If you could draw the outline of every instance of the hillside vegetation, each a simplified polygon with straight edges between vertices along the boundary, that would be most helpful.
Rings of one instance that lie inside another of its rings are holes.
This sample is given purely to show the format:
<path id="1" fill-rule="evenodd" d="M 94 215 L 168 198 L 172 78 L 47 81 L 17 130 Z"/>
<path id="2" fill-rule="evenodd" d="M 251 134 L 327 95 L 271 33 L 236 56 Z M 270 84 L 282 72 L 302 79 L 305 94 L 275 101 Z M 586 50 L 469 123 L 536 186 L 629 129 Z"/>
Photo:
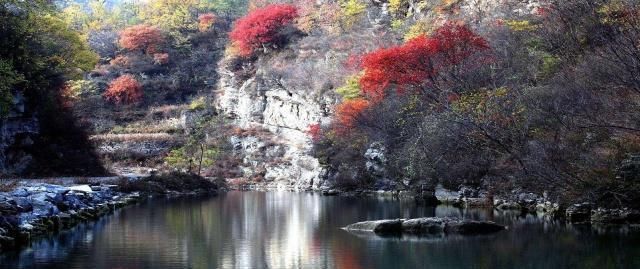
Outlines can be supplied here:
<path id="1" fill-rule="evenodd" d="M 50 93 L 47 98 L 72 112 L 77 126 L 88 132 L 101 160 L 112 171 L 121 172 L 134 167 L 155 170 L 180 170 L 228 179 L 261 182 L 278 168 L 313 166 L 292 157 L 310 154 L 322 168 L 308 170 L 342 188 L 433 189 L 440 184 L 453 190 L 465 185 L 483 190 L 488 196 L 522 190 L 551 195 L 563 201 L 590 201 L 606 207 L 640 206 L 640 139 L 640 4 L 630 0 L 540 0 L 536 1 L 422 0 L 231 1 L 227 0 L 61 1 L 55 7 L 42 1 L 41 10 L 34 11 L 19 1 L 1 1 L 2 16 L 22 22 L 23 12 L 34 12 L 33 23 L 23 26 L 42 37 L 41 44 L 67 44 L 44 49 L 43 60 L 25 62 L 23 55 L 8 55 L 13 44 L 1 41 L 0 68 L 3 111 L 8 111 L 12 97 L 19 92 L 28 96 L 40 88 Z M 26 69 L 38 66 L 55 69 L 57 86 L 38 84 L 44 76 Z M 296 116 L 269 119 L 284 113 L 260 102 L 277 102 L 283 107 L 295 101 Z M 232 98 L 238 91 L 257 98 L 253 107 Z M 305 145 L 295 144 L 282 134 L 304 133 Z M 322 108 L 320 112 L 299 113 L 310 103 Z M 220 107 L 221 96 L 231 101 Z M 247 126 L 260 122 L 260 128 Z"/>

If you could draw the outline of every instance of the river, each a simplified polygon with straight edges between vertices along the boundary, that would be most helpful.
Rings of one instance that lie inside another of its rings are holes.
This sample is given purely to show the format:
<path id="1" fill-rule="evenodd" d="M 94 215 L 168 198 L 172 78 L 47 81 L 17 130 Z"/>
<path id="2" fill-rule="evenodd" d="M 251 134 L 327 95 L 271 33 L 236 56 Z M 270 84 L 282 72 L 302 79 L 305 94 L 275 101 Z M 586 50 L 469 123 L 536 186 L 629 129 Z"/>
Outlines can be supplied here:
<path id="1" fill-rule="evenodd" d="M 313 193 L 271 192 L 238 192 L 234 191 L 214 197 L 155 199 L 119 211 L 98 221 L 81 225 L 72 230 L 37 240 L 28 248 L 0 256 L 0 268 L 97 268 L 129 269 L 140 268 L 339 268 L 343 269 L 406 268 L 640 268 L 640 228 L 619 227 L 595 229 L 549 221 L 533 216 L 499 213 L 492 210 L 463 210 L 447 206 L 429 207 L 418 205 L 414 202 L 379 198 L 328 197 Z M 388 218 L 412 218 L 426 216 L 451 216 L 473 219 L 492 220 L 509 226 L 508 230 L 487 236 L 473 236 L 380 238 L 376 236 L 354 235 L 339 228 L 357 221 Z"/>

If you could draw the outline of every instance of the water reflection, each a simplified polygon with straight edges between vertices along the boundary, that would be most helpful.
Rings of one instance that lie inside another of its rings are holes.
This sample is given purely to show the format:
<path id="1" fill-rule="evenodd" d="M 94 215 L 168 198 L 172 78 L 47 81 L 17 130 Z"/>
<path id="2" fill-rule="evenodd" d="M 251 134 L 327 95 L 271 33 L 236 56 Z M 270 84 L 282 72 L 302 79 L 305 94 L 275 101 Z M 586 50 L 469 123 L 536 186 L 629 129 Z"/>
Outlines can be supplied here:
<path id="1" fill-rule="evenodd" d="M 0 257 L 0 268 L 261 268 L 342 268 L 346 269 L 369 268 L 640 268 L 640 237 L 638 231 L 627 230 L 623 233 L 566 226 L 531 216 L 499 213 L 492 210 L 464 210 L 443 206 L 435 208 L 417 205 L 413 202 L 371 198 L 326 197 L 308 193 L 271 192 L 232 192 L 213 198 L 156 200 L 124 210 L 104 219 L 34 243 L 29 249 Z M 446 216 L 476 219 L 486 219 L 509 225 L 509 230 L 494 235 L 474 237 L 416 237 L 382 238 L 364 234 L 352 234 L 338 228 L 360 220 L 390 218 L 411 218 L 423 216 Z"/>

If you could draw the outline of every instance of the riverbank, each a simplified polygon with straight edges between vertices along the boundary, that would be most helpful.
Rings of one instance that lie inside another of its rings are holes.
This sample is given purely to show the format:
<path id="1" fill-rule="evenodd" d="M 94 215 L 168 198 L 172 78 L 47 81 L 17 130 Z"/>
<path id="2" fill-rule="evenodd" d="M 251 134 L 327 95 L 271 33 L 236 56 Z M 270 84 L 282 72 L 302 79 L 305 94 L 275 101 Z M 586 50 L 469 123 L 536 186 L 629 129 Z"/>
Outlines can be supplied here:
<path id="1" fill-rule="evenodd" d="M 112 213 L 116 210 L 142 201 L 151 197 L 163 195 L 173 196 L 207 194 L 214 194 L 218 192 L 218 184 L 198 176 L 182 174 L 169 174 L 167 175 L 154 175 L 142 178 L 114 177 L 110 178 L 82 179 L 87 184 L 78 184 L 79 180 L 46 180 L 57 184 L 41 182 L 34 180 L 17 181 L 11 189 L 0 193 L 0 251 L 16 249 L 28 244 L 35 238 L 48 234 L 71 228 L 82 222 L 96 220 L 101 217 Z"/>
<path id="2" fill-rule="evenodd" d="M 437 185 L 434 191 L 412 190 L 379 190 L 363 188 L 347 190 L 335 187 L 311 188 L 302 188 L 295 186 L 260 184 L 228 184 L 231 189 L 243 191 L 272 191 L 317 192 L 327 196 L 368 197 L 372 196 L 414 200 L 418 203 L 436 206 L 442 204 L 462 208 L 483 208 L 506 212 L 512 212 L 522 215 L 530 214 L 554 220 L 559 220 L 578 225 L 595 225 L 640 224 L 640 210 L 626 207 L 616 208 L 606 208 L 587 202 L 562 204 L 557 198 L 549 197 L 546 193 L 538 194 L 521 190 L 516 190 L 500 195 L 489 195 L 488 192 L 480 189 L 463 186 L 457 191 L 449 190 Z"/>

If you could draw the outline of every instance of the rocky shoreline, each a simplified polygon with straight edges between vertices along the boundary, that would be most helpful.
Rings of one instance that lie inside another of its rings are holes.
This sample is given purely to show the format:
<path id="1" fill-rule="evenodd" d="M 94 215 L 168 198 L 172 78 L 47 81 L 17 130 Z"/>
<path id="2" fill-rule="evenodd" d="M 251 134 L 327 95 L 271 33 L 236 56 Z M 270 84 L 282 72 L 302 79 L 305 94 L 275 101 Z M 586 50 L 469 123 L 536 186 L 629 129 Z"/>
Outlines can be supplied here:
<path id="1" fill-rule="evenodd" d="M 173 196 L 217 193 L 222 185 L 197 176 L 182 174 L 159 175 L 140 178 L 117 177 L 99 182 L 89 182 L 85 184 L 75 184 L 67 180 L 56 184 L 27 181 L 22 181 L 9 192 L 0 192 L 0 252 L 16 249 L 28 244 L 32 240 L 40 236 L 71 228 L 80 223 L 95 220 L 116 210 L 142 201 L 156 195 L 173 195 Z M 309 189 L 299 188 L 270 188 L 263 185 L 232 186 L 232 189 L 244 191 L 272 191 L 276 190 L 295 191 L 312 191 L 327 196 L 349 196 L 353 197 L 382 196 L 398 199 L 409 199 L 421 203 L 433 205 L 444 204 L 462 208 L 485 208 L 500 211 L 512 211 L 521 214 L 533 214 L 554 219 L 564 220 L 568 223 L 583 225 L 636 224 L 640 223 L 640 211 L 628 208 L 612 209 L 599 208 L 589 203 L 572 204 L 566 208 L 544 196 L 531 193 L 515 193 L 507 198 L 486 196 L 478 191 L 462 188 L 458 191 L 451 191 L 438 187 L 435 192 L 360 189 L 347 191 L 336 188 Z"/>
<path id="2" fill-rule="evenodd" d="M 345 190 L 338 188 L 325 187 L 321 188 L 309 188 L 273 186 L 262 184 L 248 184 L 239 186 L 230 186 L 233 190 L 248 191 L 272 191 L 277 190 L 282 191 L 307 192 L 305 191 L 317 192 L 326 196 L 337 196 L 360 197 L 383 196 L 401 199 L 409 199 L 421 203 L 432 205 L 449 205 L 461 208 L 486 208 L 501 211 L 510 211 L 522 214 L 532 214 L 546 218 L 563 220 L 569 223 L 579 225 L 588 225 L 592 224 L 603 225 L 640 224 L 640 210 L 629 208 L 602 208 L 590 203 L 574 203 L 567 205 L 563 205 L 544 194 L 540 195 L 533 193 L 516 190 L 507 195 L 490 197 L 486 191 L 463 186 L 457 191 L 452 191 L 439 186 L 433 191 L 393 190 L 381 190 L 367 189 Z"/>
<path id="3" fill-rule="evenodd" d="M 157 195 L 169 195 L 173 196 L 203 194 L 215 194 L 219 190 L 217 185 L 203 178 L 190 175 L 169 175 L 165 176 L 152 176 L 145 178 L 121 178 L 104 182 L 85 184 L 54 184 L 22 181 L 9 192 L 0 192 L 0 252 L 17 249 L 28 244 L 35 238 L 71 228 L 82 222 L 96 220 L 121 208 L 140 202 Z"/>

